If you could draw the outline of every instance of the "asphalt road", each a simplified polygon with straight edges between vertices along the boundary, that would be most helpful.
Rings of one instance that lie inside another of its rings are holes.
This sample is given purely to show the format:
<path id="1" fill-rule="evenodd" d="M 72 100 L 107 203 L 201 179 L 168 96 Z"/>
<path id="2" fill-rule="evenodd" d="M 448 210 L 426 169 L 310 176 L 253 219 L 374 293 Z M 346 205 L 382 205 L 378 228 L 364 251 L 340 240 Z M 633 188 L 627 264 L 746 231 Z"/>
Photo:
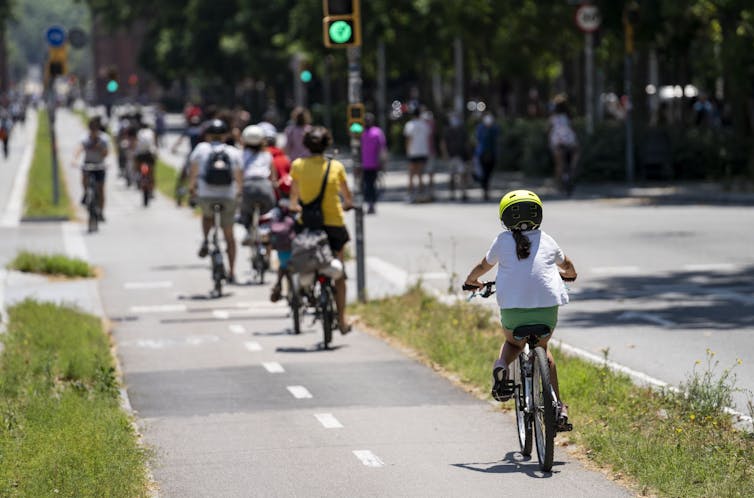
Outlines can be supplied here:
<path id="1" fill-rule="evenodd" d="M 301 336 L 290 335 L 290 319 L 284 306 L 268 303 L 268 287 L 246 285 L 232 286 L 221 299 L 208 299 L 211 283 L 208 262 L 195 257 L 200 241 L 199 218 L 159 197 L 148 209 L 141 208 L 137 191 L 127 189 L 112 173 L 108 183 L 107 220 L 98 234 L 84 237 L 91 261 L 102 268 L 100 291 L 124 372 L 128 394 L 146 442 L 157 451 L 153 471 L 162 496 L 472 496 L 536 492 L 556 496 L 631 496 L 628 491 L 576 462 L 567 448 L 557 447 L 554 473 L 542 475 L 534 461 L 519 456 L 513 417 L 459 389 L 443 377 L 360 330 L 344 337 L 336 336 L 333 351 L 320 350 L 321 330 L 307 321 Z M 80 125 L 72 115 L 60 115 L 61 141 L 77 136 Z M 378 282 L 379 261 L 369 270 L 374 286 L 395 292 L 398 288 L 388 279 Z M 249 275 L 248 261 L 242 261 L 238 270 L 242 280 Z M 376 234 L 369 247 L 381 247 Z"/>

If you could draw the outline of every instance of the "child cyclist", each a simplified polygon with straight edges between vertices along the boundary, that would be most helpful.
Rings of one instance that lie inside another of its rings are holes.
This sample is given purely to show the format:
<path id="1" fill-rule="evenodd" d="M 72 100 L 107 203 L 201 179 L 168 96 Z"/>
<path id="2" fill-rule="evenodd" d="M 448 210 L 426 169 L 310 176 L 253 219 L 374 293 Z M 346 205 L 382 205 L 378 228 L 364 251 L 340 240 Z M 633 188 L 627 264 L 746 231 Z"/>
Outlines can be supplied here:
<path id="1" fill-rule="evenodd" d="M 539 229 L 542 221 L 543 204 L 535 193 L 525 190 L 516 190 L 505 194 L 500 201 L 498 214 L 504 229 L 495 239 L 485 256 L 470 272 L 465 281 L 467 286 L 482 287 L 479 278 L 497 265 L 498 269 L 496 279 L 497 297 L 505 339 L 498 358 L 493 365 L 493 385 L 491 394 L 497 401 L 507 401 L 513 396 L 513 384 L 508 375 L 509 366 L 525 345 L 526 339 L 514 337 L 514 330 L 521 325 L 546 324 L 550 329 L 550 333 L 541 337 L 539 345 L 547 349 L 547 344 L 557 323 L 558 307 L 568 303 L 568 295 L 563 280 L 573 281 L 577 275 L 573 264 L 551 237 Z M 554 359 L 548 349 L 547 354 L 550 367 L 550 378 L 557 397 L 561 401 Z M 567 406 L 561 402 L 559 423 L 567 422 Z"/>

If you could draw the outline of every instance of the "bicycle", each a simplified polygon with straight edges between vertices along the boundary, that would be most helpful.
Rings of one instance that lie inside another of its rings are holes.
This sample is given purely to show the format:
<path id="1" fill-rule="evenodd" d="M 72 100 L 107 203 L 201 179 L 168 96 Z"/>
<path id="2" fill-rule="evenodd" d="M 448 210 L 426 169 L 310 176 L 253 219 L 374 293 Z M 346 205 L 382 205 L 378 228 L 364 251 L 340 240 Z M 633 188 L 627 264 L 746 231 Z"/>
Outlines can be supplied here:
<path id="1" fill-rule="evenodd" d="M 510 369 L 514 378 L 507 381 L 513 390 L 518 437 L 522 455 L 530 457 L 534 438 L 536 442 L 537 455 L 540 469 L 546 473 L 552 470 L 554 455 L 554 440 L 557 432 L 572 430 L 573 426 L 560 416 L 560 403 L 551 384 L 549 363 L 545 349 L 538 345 L 541 338 L 551 333 L 550 328 L 545 324 L 521 325 L 512 332 L 517 339 L 526 339 L 526 344 L 514 361 Z M 495 293 L 495 282 L 486 282 L 481 289 L 465 285 L 462 290 L 473 291 L 469 299 L 478 296 L 486 299 Z"/>
<path id="2" fill-rule="evenodd" d="M 225 269 L 224 260 L 220 247 L 218 234 L 221 230 L 220 214 L 224 207 L 218 203 L 212 204 L 213 214 L 213 223 L 211 241 L 210 260 L 212 276 L 214 287 L 211 293 L 212 297 L 218 298 L 222 296 L 222 281 L 227 279 L 227 274 Z"/>
<path id="3" fill-rule="evenodd" d="M 151 198 L 153 197 L 154 182 L 153 171 L 154 166 L 145 160 L 141 160 L 139 164 L 139 187 L 142 193 L 143 202 L 143 206 L 147 207 Z"/>
<path id="4" fill-rule="evenodd" d="M 257 280 L 261 286 L 265 283 L 265 273 L 270 267 L 270 255 L 269 244 L 270 230 L 262 216 L 260 206 L 255 204 L 251 215 L 251 219 L 249 223 L 247 236 L 243 245 L 250 245 L 250 262 L 254 275 L 252 280 Z"/>
<path id="5" fill-rule="evenodd" d="M 577 157 L 577 150 L 573 147 L 561 145 L 558 146 L 560 154 L 562 154 L 563 168 L 559 180 L 560 184 L 559 186 L 561 190 L 566 196 L 571 197 L 575 186 L 575 173 L 576 167 L 575 160 Z"/>
<path id="6" fill-rule="evenodd" d="M 329 276 L 319 272 L 303 275 L 293 274 L 291 278 L 292 294 L 298 297 L 294 299 L 294 304 L 298 306 L 298 313 L 292 308 L 294 323 L 294 333 L 299 326 L 297 322 L 301 311 L 305 311 L 309 308 L 313 308 L 313 318 L 312 325 L 318 321 L 322 324 L 323 336 L 323 349 L 328 349 L 332 339 L 332 332 L 339 327 L 333 279 Z"/>
<path id="7" fill-rule="evenodd" d="M 88 163 L 83 166 L 84 173 L 87 177 L 86 188 L 84 196 L 84 204 L 86 207 L 88 215 L 88 233 L 98 232 L 98 224 L 102 217 L 102 214 L 99 205 L 99 196 L 97 186 L 100 182 L 98 178 L 97 172 L 102 171 L 102 166 L 99 164 Z"/>

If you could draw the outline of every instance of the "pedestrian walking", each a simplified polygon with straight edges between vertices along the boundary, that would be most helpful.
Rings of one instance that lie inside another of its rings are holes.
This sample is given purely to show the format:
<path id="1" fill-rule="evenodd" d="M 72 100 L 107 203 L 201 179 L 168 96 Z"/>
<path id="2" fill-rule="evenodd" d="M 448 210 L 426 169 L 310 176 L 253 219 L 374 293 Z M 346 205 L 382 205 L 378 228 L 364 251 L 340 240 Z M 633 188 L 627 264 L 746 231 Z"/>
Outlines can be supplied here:
<path id="1" fill-rule="evenodd" d="M 364 199 L 368 206 L 367 214 L 376 214 L 376 204 L 378 195 L 376 186 L 379 173 L 384 167 L 387 155 L 386 140 L 384 133 L 376 124 L 375 115 L 368 112 L 365 116 L 365 129 L 361 137 L 362 169 L 363 169 L 362 180 L 362 187 Z"/>
<path id="2" fill-rule="evenodd" d="M 166 120 L 166 114 L 165 109 L 163 105 L 158 105 L 155 113 L 154 130 L 156 138 L 156 144 L 159 149 L 163 146 L 163 139 L 165 135 L 167 129 Z"/>
<path id="3" fill-rule="evenodd" d="M 450 182 L 451 198 L 455 201 L 457 190 L 461 195 L 461 201 L 468 201 L 467 190 L 469 186 L 470 174 L 470 157 L 471 155 L 469 135 L 461 117 L 457 114 L 452 114 L 449 119 L 449 125 L 445 130 L 440 144 L 442 153 L 444 158 L 449 161 L 450 171 Z"/>
<path id="4" fill-rule="evenodd" d="M 303 139 L 305 134 L 309 129 L 311 125 L 311 116 L 308 110 L 302 107 L 295 107 L 291 113 L 291 119 L 290 123 L 284 130 L 286 141 L 284 148 L 286 154 L 292 162 L 299 158 L 310 156 L 309 150 L 304 146 Z"/>
<path id="5" fill-rule="evenodd" d="M 499 133 L 499 128 L 495 122 L 494 116 L 490 113 L 486 113 L 483 118 L 481 123 L 477 126 L 475 135 L 476 139 L 475 158 L 479 166 L 479 171 L 475 171 L 477 178 L 481 184 L 483 191 L 483 197 L 485 201 L 489 200 L 489 185 L 494 167 L 497 160 L 497 144 Z"/>
<path id="6" fill-rule="evenodd" d="M 403 132 L 406 142 L 406 152 L 408 159 L 408 171 L 409 175 L 408 186 L 408 202 L 415 203 L 418 198 L 415 188 L 415 180 L 418 180 L 418 190 L 420 195 L 424 193 L 423 175 L 430 152 L 429 146 L 431 130 L 426 121 L 421 116 L 421 111 L 417 106 L 413 112 L 413 117 L 405 126 Z"/>

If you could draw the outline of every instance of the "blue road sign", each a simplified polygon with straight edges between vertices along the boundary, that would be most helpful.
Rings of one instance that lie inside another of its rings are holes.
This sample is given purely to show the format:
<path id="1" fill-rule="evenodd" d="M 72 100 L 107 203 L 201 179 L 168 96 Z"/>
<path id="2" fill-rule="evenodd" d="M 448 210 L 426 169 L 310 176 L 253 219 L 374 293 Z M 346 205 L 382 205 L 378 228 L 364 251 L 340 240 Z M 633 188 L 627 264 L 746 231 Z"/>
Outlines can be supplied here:
<path id="1" fill-rule="evenodd" d="M 54 25 L 47 28 L 45 32 L 45 37 L 48 44 L 53 47 L 58 47 L 62 46 L 65 42 L 66 36 L 65 30 L 62 26 Z"/>

